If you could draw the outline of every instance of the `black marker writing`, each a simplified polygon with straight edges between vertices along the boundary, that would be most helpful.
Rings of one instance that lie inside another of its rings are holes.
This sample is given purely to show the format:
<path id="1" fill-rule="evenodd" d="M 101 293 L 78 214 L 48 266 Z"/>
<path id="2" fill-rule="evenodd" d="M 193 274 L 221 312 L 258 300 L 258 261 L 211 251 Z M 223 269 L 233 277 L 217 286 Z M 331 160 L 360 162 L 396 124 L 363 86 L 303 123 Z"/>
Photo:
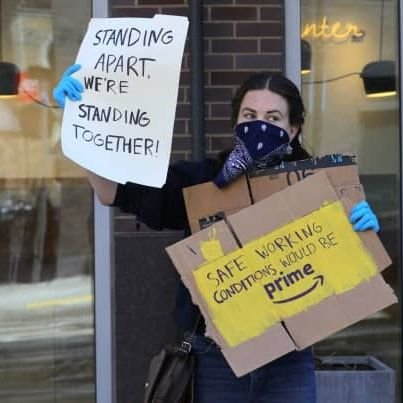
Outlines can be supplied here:
<path id="1" fill-rule="evenodd" d="M 104 108 L 86 104 L 80 104 L 78 117 L 79 117 L 88 121 L 104 122 L 108 123 L 111 122 L 120 122 L 131 125 L 136 125 L 142 127 L 146 127 L 150 124 L 150 120 L 146 112 L 139 109 L 133 110 L 121 110 L 117 108 L 109 106 Z"/>
<path id="2" fill-rule="evenodd" d="M 123 94 L 128 93 L 128 81 L 122 80 L 116 80 L 105 77 L 88 76 L 84 76 L 84 83 L 85 89 L 92 89 L 97 92 L 104 90 L 108 93 L 119 94 Z"/>
<path id="3" fill-rule="evenodd" d="M 123 55 L 117 56 L 113 54 L 106 54 L 102 53 L 98 59 L 94 67 L 94 70 L 99 70 L 105 73 L 114 73 L 118 72 L 129 76 L 133 74 L 137 77 L 143 77 L 150 78 L 148 72 L 149 64 L 157 61 L 156 59 L 144 57 L 140 57 L 132 56 L 127 57 Z"/>
<path id="4" fill-rule="evenodd" d="M 314 222 L 307 224 L 299 229 L 283 235 L 273 239 L 268 240 L 266 243 L 262 244 L 260 248 L 255 249 L 255 251 L 262 259 L 266 259 L 271 255 L 277 252 L 281 252 L 286 251 L 292 249 L 296 247 L 303 241 L 313 238 L 316 234 L 320 234 L 324 228 L 321 225 Z"/>
<path id="5" fill-rule="evenodd" d="M 277 271 L 270 265 L 266 265 L 262 268 L 257 270 L 240 280 L 236 282 L 230 284 L 224 288 L 214 291 L 213 296 L 214 301 L 219 304 L 223 303 L 239 294 L 243 294 L 248 291 L 252 289 L 252 287 L 259 284 L 261 280 L 272 276 L 277 274 Z"/>
<path id="6" fill-rule="evenodd" d="M 173 34 L 172 30 L 167 30 L 161 27 L 158 31 L 153 29 L 141 31 L 140 29 L 133 27 L 130 28 L 98 30 L 95 34 L 95 40 L 93 43 L 94 46 L 101 45 L 126 46 L 130 47 L 138 44 L 145 47 L 150 47 L 151 45 L 155 45 L 159 43 L 165 45 L 169 45 L 173 40 Z"/>
<path id="7" fill-rule="evenodd" d="M 155 140 L 150 138 L 136 137 L 127 137 L 119 135 L 96 133 L 85 128 L 84 126 L 73 124 L 74 130 L 74 136 L 77 141 L 81 141 L 92 144 L 97 147 L 102 148 L 107 151 L 116 152 L 122 152 L 135 155 L 154 156 L 158 153 L 159 144 L 159 140 Z"/>

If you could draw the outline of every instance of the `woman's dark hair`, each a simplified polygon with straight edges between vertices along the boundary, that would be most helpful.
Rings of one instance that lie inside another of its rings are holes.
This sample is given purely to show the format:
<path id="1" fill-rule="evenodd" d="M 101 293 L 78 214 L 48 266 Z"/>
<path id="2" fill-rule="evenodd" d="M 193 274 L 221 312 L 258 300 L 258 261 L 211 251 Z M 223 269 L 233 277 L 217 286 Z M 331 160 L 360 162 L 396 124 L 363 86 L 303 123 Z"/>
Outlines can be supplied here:
<path id="1" fill-rule="evenodd" d="M 304 122 L 305 113 L 305 109 L 300 92 L 293 82 L 281 74 L 272 74 L 265 72 L 259 72 L 253 74 L 246 79 L 242 85 L 238 88 L 232 101 L 232 114 L 231 121 L 232 127 L 236 127 L 241 104 L 244 97 L 248 91 L 267 89 L 281 96 L 287 101 L 289 112 L 290 125 L 299 127 L 298 133 L 290 144 L 292 148 L 292 154 L 286 160 L 297 160 L 311 158 L 309 154 L 301 145 L 298 138 Z"/>

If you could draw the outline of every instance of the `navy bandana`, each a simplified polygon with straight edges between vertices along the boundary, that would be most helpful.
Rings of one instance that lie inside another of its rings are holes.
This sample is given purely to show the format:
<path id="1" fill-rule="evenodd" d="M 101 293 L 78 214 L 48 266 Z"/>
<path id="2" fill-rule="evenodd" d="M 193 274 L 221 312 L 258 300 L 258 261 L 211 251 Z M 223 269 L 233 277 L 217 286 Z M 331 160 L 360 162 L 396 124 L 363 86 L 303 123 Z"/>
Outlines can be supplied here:
<path id="1" fill-rule="evenodd" d="M 290 141 L 290 137 L 286 131 L 278 126 L 261 120 L 253 120 L 255 121 L 245 122 L 237 125 L 236 130 L 235 148 L 239 147 L 241 153 L 245 152 L 249 154 L 249 158 L 253 161 L 253 165 L 261 165 L 265 166 L 270 163 L 270 161 L 275 160 L 287 153 L 288 146 Z"/>
<path id="2" fill-rule="evenodd" d="M 245 172 L 255 169 L 264 168 L 275 164 L 285 155 L 289 153 L 290 145 L 289 147 L 290 138 L 288 133 L 282 128 L 270 123 L 259 120 L 255 120 L 242 123 L 236 126 L 235 133 L 235 143 L 234 148 L 228 157 L 222 169 L 214 182 L 220 187 L 224 186 Z"/>

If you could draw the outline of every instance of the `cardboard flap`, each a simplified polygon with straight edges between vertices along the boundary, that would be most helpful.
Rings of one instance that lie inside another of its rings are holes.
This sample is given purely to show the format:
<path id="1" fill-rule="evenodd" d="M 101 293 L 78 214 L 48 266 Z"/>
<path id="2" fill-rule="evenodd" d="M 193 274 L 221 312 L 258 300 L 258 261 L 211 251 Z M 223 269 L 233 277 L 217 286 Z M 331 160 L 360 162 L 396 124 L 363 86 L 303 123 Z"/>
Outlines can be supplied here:
<path id="1" fill-rule="evenodd" d="M 322 171 L 326 172 L 331 185 L 335 188 L 353 187 L 360 184 L 358 169 L 356 165 L 354 156 L 344 155 L 326 155 L 326 156 L 299 161 L 288 162 L 279 166 L 253 173 L 250 181 L 252 198 L 254 202 L 258 202 L 274 193 L 297 183 L 306 178 Z"/>
<path id="2" fill-rule="evenodd" d="M 382 271 L 388 267 L 392 264 L 391 258 L 390 258 L 379 237 L 374 231 L 370 230 L 366 231 L 361 231 L 357 233 L 363 243 L 368 250 L 370 250 L 373 257 L 375 261 L 379 271 Z M 345 208 L 347 216 L 357 200 L 352 200 L 349 198 L 343 197 L 341 199 Z"/>
<path id="3" fill-rule="evenodd" d="M 230 230 L 224 221 L 220 221 L 210 227 L 198 232 L 191 237 L 186 238 L 166 248 L 167 253 L 174 264 L 184 284 L 188 289 L 191 295 L 193 304 L 198 305 L 204 318 L 209 318 L 209 313 L 206 304 L 201 297 L 192 275 L 193 271 L 208 261 L 206 254 L 210 251 L 203 250 L 203 245 L 216 241 L 220 248 L 220 252 L 225 255 L 237 249 L 238 245 Z M 207 320 L 206 328 L 210 337 L 220 345 L 225 346 L 225 341 L 210 322 Z"/>
<path id="4" fill-rule="evenodd" d="M 298 349 L 303 349 L 317 342 L 343 328 L 349 325 L 350 323 L 349 319 L 344 309 L 338 302 L 335 296 L 323 300 L 320 304 L 311 307 L 306 311 L 285 320 L 284 324 L 294 341 Z"/>
<path id="5" fill-rule="evenodd" d="M 251 173 L 249 179 L 244 175 L 220 190 L 212 181 L 189 187 L 183 190 L 188 219 L 192 233 L 199 231 L 212 223 L 230 215 L 252 204 L 256 203 L 309 177 L 320 172 L 325 172 L 332 186 L 340 197 L 348 197 L 354 201 L 364 200 L 365 196 L 359 179 L 358 170 L 355 161 L 355 157 L 351 155 L 326 155 L 321 157 L 298 161 L 291 161 L 272 168 L 262 170 Z"/>
<path id="6" fill-rule="evenodd" d="M 284 189 L 290 185 L 285 174 L 275 174 L 272 175 L 253 177 L 250 180 L 251 192 L 253 203 L 256 203 Z"/>
<path id="7" fill-rule="evenodd" d="M 219 217 L 215 217 L 217 214 L 225 216 L 248 206 L 251 204 L 247 181 L 245 174 L 223 189 L 219 189 L 213 182 L 209 182 L 202 184 L 185 188 L 183 191 L 187 214 L 192 233 L 194 233 L 208 226 L 211 222 L 218 221 Z"/>
<path id="8" fill-rule="evenodd" d="M 379 275 L 372 278 L 368 281 L 360 284 L 355 288 L 349 292 L 341 294 L 337 296 L 339 306 L 347 313 L 350 323 L 354 323 L 363 319 L 369 315 L 379 311 L 397 302 L 397 298 L 392 289 L 383 279 L 381 275 Z"/>
<path id="9" fill-rule="evenodd" d="M 364 244 L 367 249 L 371 251 L 379 270 L 382 271 L 391 265 L 392 261 L 386 250 L 380 240 L 377 234 L 373 231 L 365 231 L 359 233 L 359 235 Z"/>
<path id="10" fill-rule="evenodd" d="M 332 334 L 337 331 L 361 320 L 368 316 L 381 310 L 388 306 L 397 302 L 397 299 L 390 286 L 385 283 L 379 274 L 366 282 L 360 284 L 350 291 L 329 298 L 301 313 L 285 321 L 285 325 L 296 345 L 299 349 L 303 349 Z"/>
<path id="11" fill-rule="evenodd" d="M 328 167 L 323 169 L 326 173 L 332 186 L 335 187 L 351 185 L 352 186 L 361 184 L 360 183 L 358 168 L 356 165 L 351 165 L 347 166 Z"/>
<path id="12" fill-rule="evenodd" d="M 226 218 L 242 244 L 268 233 L 294 220 L 296 217 L 303 216 L 317 209 L 326 201 L 330 202 L 338 200 L 338 196 L 328 180 L 326 173 L 322 171 L 303 180 L 254 204 L 251 208 L 245 209 Z"/>
<path id="13" fill-rule="evenodd" d="M 234 214 L 227 217 L 227 221 L 237 235 L 239 240 L 242 245 L 246 244 L 250 240 L 255 239 L 280 227 L 286 222 L 292 221 L 294 216 L 284 201 L 284 196 L 281 191 L 253 205 L 253 213 L 248 209 L 244 209 Z"/>
<path id="14" fill-rule="evenodd" d="M 347 198 L 351 200 L 354 204 L 362 200 L 365 200 L 365 193 L 363 188 L 361 184 L 356 184 L 354 185 L 348 185 L 334 186 L 334 188 L 339 198 Z"/>
<path id="15" fill-rule="evenodd" d="M 227 254 L 237 249 L 238 245 L 227 225 L 224 221 L 220 221 L 190 237 L 184 239 L 166 248 L 168 254 L 179 272 L 183 276 L 187 276 L 191 275 L 192 271 L 207 261 L 206 257 L 201 249 L 204 244 L 205 243 L 213 239 L 217 239 L 224 254 Z"/>
<path id="16" fill-rule="evenodd" d="M 260 367 L 268 362 L 272 361 L 296 349 L 295 345 L 288 335 L 282 324 L 279 324 L 272 327 L 262 335 L 254 338 L 234 348 L 226 348 L 222 349 L 222 352 L 237 377 L 242 376 Z"/>

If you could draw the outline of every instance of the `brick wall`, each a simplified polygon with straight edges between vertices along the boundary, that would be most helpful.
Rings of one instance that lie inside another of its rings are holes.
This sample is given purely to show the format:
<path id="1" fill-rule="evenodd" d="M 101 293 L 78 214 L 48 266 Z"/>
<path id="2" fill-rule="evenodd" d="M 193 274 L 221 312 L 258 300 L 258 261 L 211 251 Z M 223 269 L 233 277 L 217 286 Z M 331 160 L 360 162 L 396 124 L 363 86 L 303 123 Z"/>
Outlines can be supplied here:
<path id="1" fill-rule="evenodd" d="M 282 72 L 284 67 L 284 0 L 204 0 L 205 88 L 206 114 L 205 118 L 206 140 L 206 155 L 211 156 L 230 145 L 232 140 L 232 130 L 230 124 L 230 102 L 236 88 L 248 74 L 254 71 L 266 70 L 274 72 Z M 187 49 L 183 61 L 174 133 L 172 159 L 190 159 L 190 123 L 189 54 Z M 151 17 L 156 13 L 170 14 L 188 16 L 188 0 L 111 0 L 111 17 Z"/>

